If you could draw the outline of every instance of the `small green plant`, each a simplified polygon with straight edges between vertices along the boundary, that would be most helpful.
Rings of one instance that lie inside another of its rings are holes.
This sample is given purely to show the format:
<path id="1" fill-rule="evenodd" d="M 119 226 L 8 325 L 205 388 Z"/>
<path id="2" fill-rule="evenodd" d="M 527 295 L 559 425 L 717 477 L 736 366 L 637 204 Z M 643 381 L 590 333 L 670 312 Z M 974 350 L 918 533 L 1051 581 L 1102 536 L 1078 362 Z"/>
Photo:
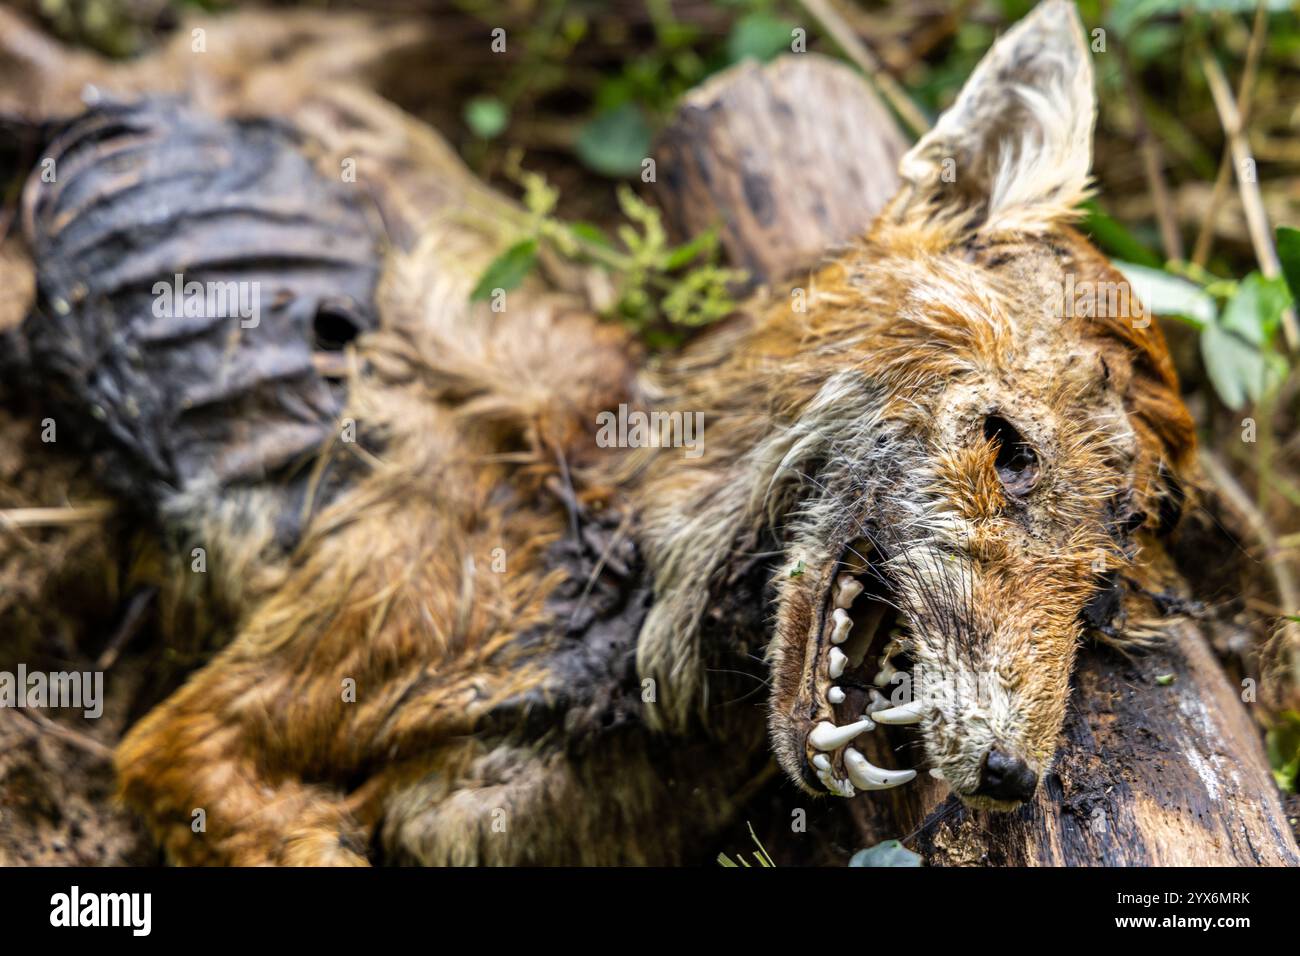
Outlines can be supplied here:
<path id="1" fill-rule="evenodd" d="M 1294 302 L 1293 293 L 1285 277 L 1268 278 L 1256 270 L 1239 280 L 1220 278 L 1189 264 L 1173 264 L 1166 270 L 1118 260 L 1114 263 L 1130 282 L 1141 289 L 1144 303 L 1153 313 L 1182 319 L 1199 329 L 1202 361 L 1209 379 L 1224 406 L 1236 410 L 1266 401 L 1287 376 L 1289 365 L 1278 344 L 1283 315 Z M 1282 229 L 1280 235 L 1295 230 Z"/>
<path id="2" fill-rule="evenodd" d="M 757 850 L 753 855 L 755 863 L 751 864 L 744 858 L 743 854 L 737 853 L 735 861 L 724 853 L 719 853 L 717 861 L 720 866 L 732 868 L 744 867 L 749 868 L 755 865 L 762 868 L 774 868 L 775 864 L 754 832 L 752 824 L 747 823 L 748 830 Z"/>
<path id="3" fill-rule="evenodd" d="M 517 151 L 507 159 L 507 174 L 522 187 L 525 211 L 518 235 L 486 269 L 471 294 L 472 301 L 487 300 L 497 288 L 508 291 L 518 286 L 536 267 L 544 248 L 572 261 L 593 265 L 609 273 L 617 290 L 612 300 L 602 311 L 602 317 L 629 325 L 651 348 L 668 348 L 677 345 L 691 330 L 718 322 L 737 308 L 730 288 L 746 280 L 746 273 L 719 265 L 717 232 L 710 230 L 678 246 L 669 243 L 660 213 L 642 200 L 625 183 L 618 188 L 618 203 L 625 218 L 612 237 L 593 223 L 569 223 L 554 216 L 559 194 L 540 173 L 523 170 Z"/>
<path id="4" fill-rule="evenodd" d="M 1277 785 L 1285 792 L 1296 792 L 1298 780 L 1300 776 L 1300 713 L 1289 709 L 1278 716 L 1277 723 L 1267 732 L 1266 739 L 1267 751 Z"/>

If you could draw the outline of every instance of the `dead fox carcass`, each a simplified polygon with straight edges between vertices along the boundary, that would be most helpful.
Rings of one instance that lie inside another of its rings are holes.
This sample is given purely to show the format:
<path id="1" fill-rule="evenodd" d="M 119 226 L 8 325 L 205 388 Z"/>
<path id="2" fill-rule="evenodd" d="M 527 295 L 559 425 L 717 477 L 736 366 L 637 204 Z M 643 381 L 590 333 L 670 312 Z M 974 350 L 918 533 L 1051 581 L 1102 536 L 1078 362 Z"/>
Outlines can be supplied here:
<path id="1" fill-rule="evenodd" d="M 184 553 L 197 547 L 241 614 L 237 636 L 131 730 L 115 755 L 122 792 L 175 862 L 253 864 L 675 862 L 730 821 L 772 752 L 797 787 L 843 797 L 904 786 L 927 768 L 973 809 L 1011 809 L 1032 798 L 1057 751 L 1077 645 L 1088 628 L 1119 644 L 1152 641 L 1160 632 L 1162 569 L 1148 559 L 1177 521 L 1195 438 L 1160 331 L 1140 309 L 1075 309 L 1063 291 L 1125 282 L 1070 224 L 1087 189 L 1095 103 L 1088 55 L 1074 10 L 1052 1 L 999 40 L 953 106 L 901 161 L 902 188 L 867 233 L 817 274 L 806 311 L 777 295 L 651 366 L 622 330 L 599 324 L 563 297 L 524 287 L 499 314 L 467 303 L 473 280 L 430 279 L 429 263 L 456 259 L 456 240 L 435 232 L 392 254 L 380 277 L 378 227 L 353 200 L 294 167 L 291 136 L 269 125 L 206 120 L 171 102 L 101 107 L 65 131 L 71 178 L 28 185 L 28 229 L 39 272 L 39 306 L 25 326 L 28 375 L 82 422 L 121 492 L 150 505 Z M 704 426 L 683 442 L 596 441 L 601 417 L 660 413 Z M 157 171 L 188 167 L 208 225 L 169 231 Z M 260 316 L 207 316 L 210 283 L 256 284 Z M 866 743 L 902 724 L 923 743 L 911 761 Z M 117 210 L 79 190 L 111 163 Z M 173 277 L 171 309 L 158 316 L 141 290 Z M 756 679 L 770 684 L 765 711 L 741 703 Z M 258 176 L 229 168 L 247 150 L 259 150 Z"/>

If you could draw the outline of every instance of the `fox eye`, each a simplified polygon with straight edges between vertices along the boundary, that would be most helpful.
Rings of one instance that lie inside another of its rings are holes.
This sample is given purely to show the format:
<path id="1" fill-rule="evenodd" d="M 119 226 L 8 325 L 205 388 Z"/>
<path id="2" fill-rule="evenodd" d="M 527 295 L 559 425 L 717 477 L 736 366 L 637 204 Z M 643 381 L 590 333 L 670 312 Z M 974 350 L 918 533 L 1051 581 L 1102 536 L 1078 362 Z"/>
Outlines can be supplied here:
<path id="1" fill-rule="evenodd" d="M 999 478 L 1008 494 L 1019 496 L 1025 495 L 1037 484 L 1040 473 L 1039 459 L 1034 450 L 1013 425 L 998 415 L 986 417 L 983 436 L 997 447 L 995 465 Z"/>

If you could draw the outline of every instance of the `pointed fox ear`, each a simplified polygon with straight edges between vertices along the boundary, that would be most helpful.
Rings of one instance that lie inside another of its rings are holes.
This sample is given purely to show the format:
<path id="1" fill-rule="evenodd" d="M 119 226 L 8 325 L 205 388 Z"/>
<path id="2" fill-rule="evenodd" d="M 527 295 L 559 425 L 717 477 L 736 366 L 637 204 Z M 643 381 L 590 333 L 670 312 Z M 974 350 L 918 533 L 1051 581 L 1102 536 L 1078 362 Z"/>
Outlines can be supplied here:
<path id="1" fill-rule="evenodd" d="M 964 230 L 1041 231 L 1073 216 L 1075 205 L 1087 196 L 1095 106 L 1090 56 L 1075 5 L 1067 0 L 1046 0 L 994 44 L 965 85 L 955 103 L 899 163 L 904 186 L 893 209 L 899 221 L 950 221 Z"/>

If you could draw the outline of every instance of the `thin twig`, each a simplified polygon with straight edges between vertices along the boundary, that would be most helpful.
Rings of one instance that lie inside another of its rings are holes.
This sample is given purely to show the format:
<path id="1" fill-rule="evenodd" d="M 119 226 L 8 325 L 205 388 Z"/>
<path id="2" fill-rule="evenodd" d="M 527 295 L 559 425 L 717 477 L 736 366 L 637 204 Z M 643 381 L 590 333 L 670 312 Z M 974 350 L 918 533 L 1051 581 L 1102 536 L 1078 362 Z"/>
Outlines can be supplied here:
<path id="1" fill-rule="evenodd" d="M 1232 153 L 1230 145 L 1225 143 L 1210 200 L 1198 233 L 1191 261 L 1202 268 L 1207 262 L 1222 204 L 1226 199 L 1232 171 Z M 1237 96 L 1237 109 L 1243 124 L 1248 124 L 1250 115 L 1256 76 L 1267 33 L 1267 6 L 1262 1 L 1257 7 L 1246 55 L 1240 87 Z"/>
<path id="2" fill-rule="evenodd" d="M 0 509 L 0 526 L 21 528 L 26 527 L 61 526 L 103 521 L 114 512 L 114 503 L 107 501 L 96 501 L 84 505 L 61 507 L 47 507 Z"/>
<path id="3" fill-rule="evenodd" d="M 1250 496 L 1215 454 L 1203 448 L 1199 456 L 1204 472 L 1223 497 L 1226 504 L 1244 520 L 1263 547 L 1262 559 L 1272 576 L 1282 607 L 1287 614 L 1300 613 L 1300 593 L 1290 566 L 1279 554 L 1279 543 L 1266 518 L 1259 510 Z M 1300 690 L 1300 627 L 1288 621 L 1282 628 L 1283 651 L 1294 686 Z"/>
<path id="4" fill-rule="evenodd" d="M 1269 279 L 1281 275 L 1281 266 L 1272 240 L 1272 236 L 1257 177 L 1247 175 L 1247 171 L 1255 166 L 1241 117 L 1229 83 L 1220 65 L 1208 49 L 1202 44 L 1200 58 L 1215 105 L 1230 146 L 1236 168 L 1237 180 L 1253 248 L 1262 273 Z M 1294 309 L 1288 308 L 1281 319 L 1288 347 L 1293 352 L 1300 348 L 1300 331 Z"/>
<path id="5" fill-rule="evenodd" d="M 75 746 L 98 759 L 111 762 L 113 758 L 113 749 L 80 732 L 56 723 L 37 711 L 29 709 L 17 709 L 13 710 L 31 722 L 41 732 L 55 736 Z"/>
<path id="6" fill-rule="evenodd" d="M 147 586 L 132 596 L 119 626 L 96 662 L 95 669 L 99 671 L 107 671 L 113 666 L 122 650 L 138 632 L 145 618 L 145 612 L 159 590 L 156 586 Z"/>
<path id="7" fill-rule="evenodd" d="M 1118 49 L 1121 68 L 1127 93 L 1133 112 L 1138 146 L 1152 198 L 1166 260 L 1179 261 L 1183 260 L 1183 246 L 1167 185 L 1163 173 L 1163 159 L 1158 141 L 1149 128 L 1145 110 L 1132 68 L 1126 47 L 1121 44 Z"/>
<path id="8" fill-rule="evenodd" d="M 882 66 L 877 58 L 858 36 L 828 0 L 800 0 L 801 5 L 820 25 L 833 41 L 867 76 L 914 135 L 918 137 L 930 129 L 930 123 L 904 90 Z"/>

